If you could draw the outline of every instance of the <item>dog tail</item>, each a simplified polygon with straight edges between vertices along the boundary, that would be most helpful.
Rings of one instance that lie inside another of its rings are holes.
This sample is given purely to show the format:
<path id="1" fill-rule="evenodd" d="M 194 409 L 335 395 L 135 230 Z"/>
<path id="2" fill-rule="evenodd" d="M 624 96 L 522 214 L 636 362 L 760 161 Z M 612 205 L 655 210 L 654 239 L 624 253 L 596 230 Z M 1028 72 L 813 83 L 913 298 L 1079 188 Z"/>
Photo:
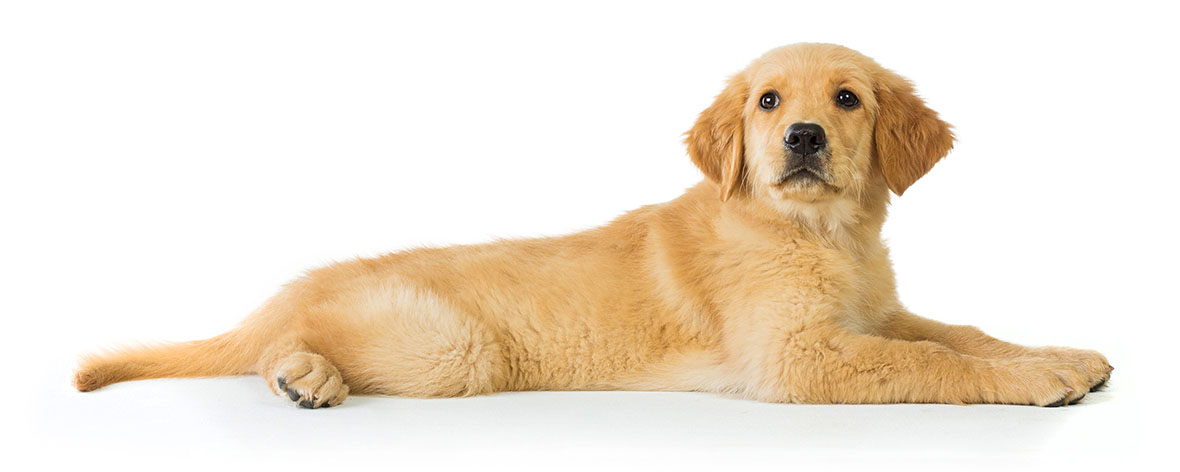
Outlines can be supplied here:
<path id="1" fill-rule="evenodd" d="M 91 391 L 110 384 L 124 381 L 168 377 L 206 377 L 240 375 L 252 373 L 261 354 L 261 345 L 250 339 L 251 330 L 239 328 L 227 333 L 205 340 L 123 348 L 87 356 L 82 359 L 74 377 L 74 387 L 83 392 Z"/>
<path id="2" fill-rule="evenodd" d="M 292 294 L 301 292 L 301 281 L 296 281 L 270 299 L 233 330 L 206 340 L 177 343 L 168 343 L 115 349 L 86 356 L 81 359 L 73 380 L 76 389 L 83 392 L 92 391 L 113 383 L 134 380 L 160 378 L 234 376 L 257 373 L 258 364 L 264 352 L 276 338 L 290 329 L 299 304 Z"/>

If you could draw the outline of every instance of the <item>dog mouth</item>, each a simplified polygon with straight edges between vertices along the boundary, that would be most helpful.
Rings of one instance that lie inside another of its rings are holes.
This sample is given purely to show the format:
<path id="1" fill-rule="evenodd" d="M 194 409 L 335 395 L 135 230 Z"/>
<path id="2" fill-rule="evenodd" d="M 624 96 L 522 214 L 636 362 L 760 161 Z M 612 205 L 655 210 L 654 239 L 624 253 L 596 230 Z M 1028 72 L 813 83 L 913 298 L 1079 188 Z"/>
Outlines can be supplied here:
<path id="1" fill-rule="evenodd" d="M 820 185 L 831 186 L 831 178 L 826 173 L 810 167 L 800 166 L 784 172 L 779 176 L 775 184 L 779 186 L 793 185 L 802 186 Z"/>

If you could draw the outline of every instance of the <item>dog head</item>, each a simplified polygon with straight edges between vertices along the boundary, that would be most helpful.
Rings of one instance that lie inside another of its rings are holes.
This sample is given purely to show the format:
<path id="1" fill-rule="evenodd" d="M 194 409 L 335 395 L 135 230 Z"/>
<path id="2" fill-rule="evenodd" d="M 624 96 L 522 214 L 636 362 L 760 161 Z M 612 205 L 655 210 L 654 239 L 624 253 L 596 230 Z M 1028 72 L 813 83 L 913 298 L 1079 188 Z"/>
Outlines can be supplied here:
<path id="1" fill-rule="evenodd" d="M 917 97 L 910 82 L 855 51 L 840 46 L 824 44 L 799 44 L 771 50 L 730 80 L 727 87 L 703 113 L 685 137 L 691 159 L 719 188 L 723 202 L 737 195 L 767 199 L 780 208 L 829 204 L 835 201 L 861 199 L 869 187 L 888 188 L 899 196 L 951 150 L 953 142 L 951 128 Z"/>

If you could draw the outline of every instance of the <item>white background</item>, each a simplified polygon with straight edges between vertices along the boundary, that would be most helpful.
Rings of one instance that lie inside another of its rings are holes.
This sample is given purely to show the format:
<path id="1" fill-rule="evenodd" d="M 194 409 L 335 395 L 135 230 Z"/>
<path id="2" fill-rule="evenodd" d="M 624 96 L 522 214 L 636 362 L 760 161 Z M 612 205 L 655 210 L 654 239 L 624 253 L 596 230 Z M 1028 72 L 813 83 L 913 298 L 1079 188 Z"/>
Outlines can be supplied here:
<path id="1" fill-rule="evenodd" d="M 5 458 L 91 468 L 375 467 L 418 470 L 433 464 L 486 468 L 721 468 L 863 465 L 878 467 L 1101 467 L 1156 459 L 1175 443 L 1177 235 L 1176 15 L 1168 4 L 989 2 L 983 5 L 811 2 L 447 4 L 440 2 L 4 2 L 0 8 L 0 307 L 2 319 Z M 451 401 L 352 397 L 341 408 L 306 412 L 273 397 L 258 377 L 132 382 L 81 395 L 69 389 L 71 369 L 78 354 L 123 343 L 204 338 L 225 331 L 300 271 L 337 260 L 412 247 L 564 233 L 598 225 L 632 208 L 673 198 L 700 179 L 679 139 L 731 75 L 771 47 L 802 41 L 844 43 L 913 79 L 929 104 L 958 129 L 956 150 L 893 205 L 887 228 L 903 299 L 915 312 L 947 322 L 973 324 L 1012 342 L 1098 348 L 1116 367 L 1110 389 L 1069 408 L 922 405 L 846 406 L 769 405 L 711 395 L 613 392 L 514 393 Z"/>

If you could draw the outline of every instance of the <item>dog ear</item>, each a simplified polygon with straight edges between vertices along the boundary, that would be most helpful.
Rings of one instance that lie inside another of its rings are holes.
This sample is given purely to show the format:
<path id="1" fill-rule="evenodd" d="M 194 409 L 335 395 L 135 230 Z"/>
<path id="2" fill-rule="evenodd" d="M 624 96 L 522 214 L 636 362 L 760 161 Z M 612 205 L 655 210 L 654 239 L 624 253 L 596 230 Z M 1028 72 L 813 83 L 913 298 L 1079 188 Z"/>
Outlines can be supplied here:
<path id="1" fill-rule="evenodd" d="M 912 85 L 908 80 L 890 71 L 882 70 L 876 79 L 876 96 L 878 104 L 878 115 L 874 132 L 876 158 L 890 189 L 899 196 L 949 152 L 953 145 L 954 137 L 949 125 L 941 120 L 935 111 L 927 107 L 916 94 Z"/>
<path id="2" fill-rule="evenodd" d="M 714 103 L 701 113 L 693 128 L 686 133 L 685 140 L 689 154 L 694 163 L 706 176 L 720 187 L 720 197 L 723 202 L 729 199 L 742 184 L 744 155 L 743 110 L 749 94 L 748 81 L 740 75 L 732 78 L 723 92 L 715 99 Z"/>

